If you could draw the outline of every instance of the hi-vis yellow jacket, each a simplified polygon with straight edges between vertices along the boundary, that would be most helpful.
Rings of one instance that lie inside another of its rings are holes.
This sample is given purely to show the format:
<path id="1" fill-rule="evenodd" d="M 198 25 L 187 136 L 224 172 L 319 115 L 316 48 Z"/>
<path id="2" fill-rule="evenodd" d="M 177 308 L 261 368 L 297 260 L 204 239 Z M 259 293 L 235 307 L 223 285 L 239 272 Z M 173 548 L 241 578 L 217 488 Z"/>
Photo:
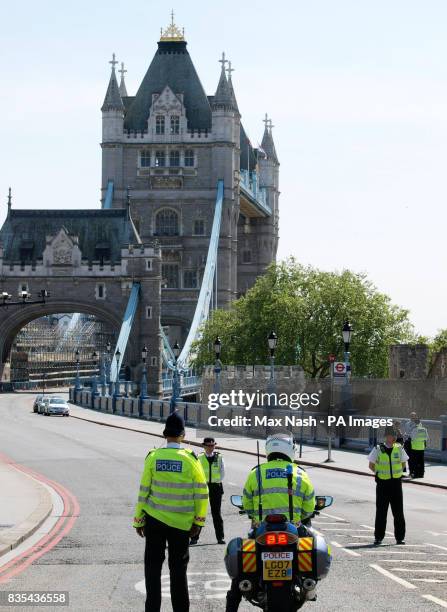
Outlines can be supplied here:
<path id="1" fill-rule="evenodd" d="M 288 490 L 287 467 L 291 464 L 293 469 L 292 485 L 294 522 L 299 522 L 312 514 L 315 507 L 315 498 L 314 489 L 310 479 L 306 472 L 300 469 L 298 465 L 285 460 L 273 460 L 254 468 L 248 476 L 243 493 L 243 506 L 249 516 L 254 519 L 258 520 L 259 496 L 261 494 L 262 506 L 262 515 L 264 519 L 267 514 L 285 514 L 289 519 L 289 499 Z"/>
<path id="2" fill-rule="evenodd" d="M 133 526 L 140 527 L 144 525 L 146 514 L 153 517 L 169 526 L 183 530 L 189 531 L 193 523 L 200 526 L 204 526 L 208 504 L 208 492 L 207 485 L 201 465 L 192 451 L 182 448 L 171 448 L 165 447 L 151 451 L 146 458 L 140 485 L 138 500 L 135 511 Z"/>

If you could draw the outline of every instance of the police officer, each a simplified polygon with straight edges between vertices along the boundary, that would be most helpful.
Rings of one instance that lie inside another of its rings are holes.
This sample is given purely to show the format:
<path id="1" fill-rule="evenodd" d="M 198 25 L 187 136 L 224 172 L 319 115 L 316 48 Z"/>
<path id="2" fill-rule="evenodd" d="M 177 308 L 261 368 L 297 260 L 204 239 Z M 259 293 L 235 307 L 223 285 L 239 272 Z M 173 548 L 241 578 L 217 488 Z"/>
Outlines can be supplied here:
<path id="1" fill-rule="evenodd" d="M 415 414 L 412 422 L 412 426 L 409 430 L 410 449 L 411 449 L 410 455 L 409 468 L 410 474 L 412 478 L 423 478 L 425 471 L 425 461 L 424 456 L 428 438 L 427 430 L 421 423 L 420 419 Z"/>
<path id="2" fill-rule="evenodd" d="M 174 612 L 189 612 L 189 599 L 187 577 L 186 573 L 189 560 L 189 538 L 197 533 L 204 524 L 207 511 L 208 499 L 207 484 L 200 464 L 193 452 L 180 446 L 184 436 L 184 422 L 181 416 L 175 411 L 167 419 L 163 434 L 167 442 L 166 446 L 149 452 L 145 460 L 133 525 L 140 536 L 146 538 L 145 554 L 144 558 L 146 590 L 147 594 L 145 612 L 159 612 L 161 605 L 161 572 L 167 543 L 169 556 L 168 561 L 170 575 L 171 601 Z"/>
<path id="3" fill-rule="evenodd" d="M 215 438 L 210 437 L 206 437 L 203 441 L 204 452 L 199 455 L 198 458 L 202 466 L 208 486 L 209 498 L 215 533 L 218 544 L 225 544 L 223 520 L 221 514 L 221 507 L 223 492 L 223 481 L 225 473 L 225 468 L 223 459 L 221 454 L 215 450 L 216 446 Z M 191 538 L 190 544 L 194 545 L 198 543 L 199 535 L 195 537 Z"/>
<path id="4" fill-rule="evenodd" d="M 315 497 L 313 485 L 307 473 L 294 463 L 294 449 L 293 438 L 287 434 L 277 433 L 268 437 L 266 441 L 266 448 L 267 462 L 252 469 L 245 483 L 243 494 L 243 508 L 252 520 L 252 527 L 255 528 L 263 518 L 270 514 L 284 514 L 295 523 L 299 523 L 312 515 L 315 508 Z M 232 581 L 231 588 L 227 593 L 226 612 L 237 612 L 242 597 L 239 587 L 239 581 L 236 579 Z M 262 507 L 262 517 L 259 512 L 260 502 Z M 291 508 L 293 512 L 293 517 L 289 516 Z"/>
<path id="5" fill-rule="evenodd" d="M 408 458 L 407 454 L 400 444 L 396 444 L 396 431 L 388 426 L 385 430 L 385 442 L 374 448 L 368 456 L 369 468 L 375 473 L 376 481 L 376 500 L 375 537 L 374 544 L 377 546 L 381 544 L 385 535 L 388 509 L 390 504 L 394 519 L 394 532 L 397 544 L 401 545 L 405 544 L 405 523 L 403 507 L 402 481 L 403 469 Z"/>

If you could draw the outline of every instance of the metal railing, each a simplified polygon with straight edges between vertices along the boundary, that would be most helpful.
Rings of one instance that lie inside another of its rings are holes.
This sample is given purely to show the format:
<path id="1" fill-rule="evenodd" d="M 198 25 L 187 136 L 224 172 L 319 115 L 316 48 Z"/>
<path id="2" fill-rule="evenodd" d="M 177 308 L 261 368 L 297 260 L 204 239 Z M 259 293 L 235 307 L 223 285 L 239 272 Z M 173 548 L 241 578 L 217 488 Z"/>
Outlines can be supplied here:
<path id="1" fill-rule="evenodd" d="M 272 211 L 267 202 L 267 190 L 263 187 L 259 187 L 259 178 L 256 171 L 240 170 L 240 188 L 250 197 L 254 200 L 266 215 L 271 216 Z"/>

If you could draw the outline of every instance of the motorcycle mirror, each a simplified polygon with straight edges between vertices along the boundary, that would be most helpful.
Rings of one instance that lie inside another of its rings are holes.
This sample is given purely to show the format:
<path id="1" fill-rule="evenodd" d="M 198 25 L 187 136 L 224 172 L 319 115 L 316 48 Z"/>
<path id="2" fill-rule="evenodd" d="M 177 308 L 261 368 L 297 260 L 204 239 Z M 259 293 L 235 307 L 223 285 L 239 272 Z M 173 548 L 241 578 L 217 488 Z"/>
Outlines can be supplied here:
<path id="1" fill-rule="evenodd" d="M 238 495 L 231 495 L 230 500 L 232 504 L 233 505 L 241 509 L 243 508 L 242 496 Z"/>
<path id="2" fill-rule="evenodd" d="M 333 502 L 333 497 L 331 496 L 316 496 L 315 499 L 316 506 L 316 510 L 321 510 L 324 508 L 331 506 Z"/>

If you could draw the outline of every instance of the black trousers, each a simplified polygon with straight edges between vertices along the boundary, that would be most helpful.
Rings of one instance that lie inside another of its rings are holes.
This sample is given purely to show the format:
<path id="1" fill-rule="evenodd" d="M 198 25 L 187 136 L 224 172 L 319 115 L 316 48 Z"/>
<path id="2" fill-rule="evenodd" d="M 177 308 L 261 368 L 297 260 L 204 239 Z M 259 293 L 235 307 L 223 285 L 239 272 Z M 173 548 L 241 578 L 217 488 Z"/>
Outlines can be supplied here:
<path id="1" fill-rule="evenodd" d="M 403 509 L 403 504 L 402 483 L 400 479 L 392 479 L 390 480 L 378 480 L 376 487 L 376 507 L 375 530 L 375 540 L 381 540 L 384 538 L 386 529 L 388 509 L 390 504 L 394 520 L 394 533 L 397 541 L 405 539 L 405 521 Z"/>
<path id="2" fill-rule="evenodd" d="M 187 578 L 187 567 L 189 560 L 189 532 L 171 527 L 147 515 L 144 529 L 146 541 L 144 562 L 145 568 L 145 579 L 147 596 L 145 608 L 145 612 L 160 612 L 161 604 L 161 572 L 165 557 L 166 543 L 168 547 L 168 563 L 170 575 L 170 587 L 172 607 L 174 612 L 189 612 L 189 598 Z"/>
<path id="3" fill-rule="evenodd" d="M 409 458 L 409 468 L 410 474 L 416 477 L 423 477 L 425 470 L 424 450 L 412 450 L 411 448 Z"/>
<path id="4" fill-rule="evenodd" d="M 232 579 L 231 586 L 230 590 L 227 592 L 226 599 L 226 605 L 225 612 L 238 612 L 239 605 L 242 599 L 242 594 L 239 588 L 240 579 L 236 579 Z"/>
<path id="5" fill-rule="evenodd" d="M 224 529 L 223 520 L 221 514 L 221 508 L 223 492 L 223 487 L 221 483 L 208 483 L 209 495 L 209 499 L 213 522 L 214 527 L 217 540 L 224 539 Z"/>

